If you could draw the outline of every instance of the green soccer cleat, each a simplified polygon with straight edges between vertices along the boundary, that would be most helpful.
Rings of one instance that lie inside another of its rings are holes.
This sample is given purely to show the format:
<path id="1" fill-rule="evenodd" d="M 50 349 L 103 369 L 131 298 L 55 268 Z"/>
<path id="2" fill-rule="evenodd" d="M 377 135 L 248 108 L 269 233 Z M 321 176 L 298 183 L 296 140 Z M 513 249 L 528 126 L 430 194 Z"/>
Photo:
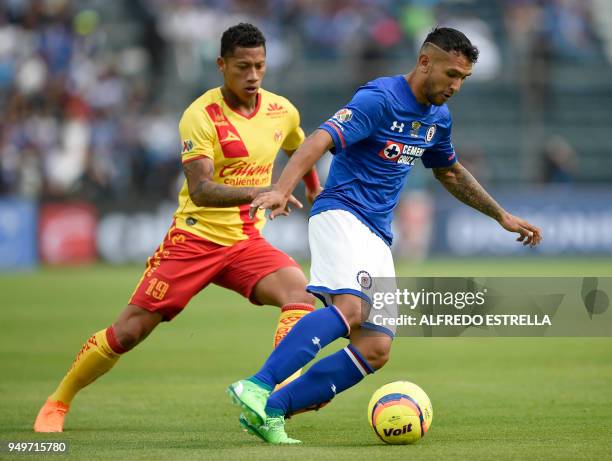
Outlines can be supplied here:
<path id="1" fill-rule="evenodd" d="M 266 405 L 270 392 L 251 381 L 247 380 L 241 380 L 228 387 L 227 391 L 233 403 L 241 407 L 246 418 L 253 426 L 262 426 L 267 417 L 265 410 Z"/>
<path id="2" fill-rule="evenodd" d="M 239 420 L 242 427 L 245 431 L 260 438 L 262 440 L 271 444 L 302 444 L 300 440 L 293 439 L 287 436 L 284 427 L 284 416 L 272 417 L 268 417 L 265 422 L 265 425 L 257 426 L 251 424 L 244 414 L 241 414 Z"/>

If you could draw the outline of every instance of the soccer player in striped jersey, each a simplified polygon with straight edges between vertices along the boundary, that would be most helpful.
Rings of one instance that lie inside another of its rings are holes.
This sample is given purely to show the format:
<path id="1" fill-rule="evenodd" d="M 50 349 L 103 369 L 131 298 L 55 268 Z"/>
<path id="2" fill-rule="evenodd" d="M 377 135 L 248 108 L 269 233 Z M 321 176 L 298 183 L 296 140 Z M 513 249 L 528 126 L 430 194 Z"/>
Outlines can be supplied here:
<path id="1" fill-rule="evenodd" d="M 313 310 L 314 297 L 305 290 L 306 278 L 298 265 L 292 258 L 270 245 L 260 234 L 266 220 L 263 209 L 252 218 L 249 214 L 249 206 L 259 193 L 270 190 L 273 162 L 280 148 L 290 156 L 304 140 L 298 111 L 288 100 L 261 88 L 266 66 L 265 38 L 255 26 L 241 23 L 226 30 L 221 39 L 221 51 L 217 63 L 223 78 L 223 86 L 209 90 L 193 102 L 183 114 L 179 127 L 182 143 L 181 156 L 186 179 L 178 198 L 179 204 L 169 231 L 155 253 L 148 259 L 145 270 L 126 307 L 112 325 L 93 334 L 82 347 L 64 378 L 40 410 L 34 424 L 35 432 L 63 432 L 65 416 L 77 392 L 111 369 L 123 354 L 130 350 L 150 334 L 160 322 L 169 321 L 182 311 L 192 297 L 211 283 L 236 291 L 257 305 L 272 305 L 282 308 L 273 344 L 278 344 L 300 317 Z M 313 167 L 304 177 L 308 198 L 311 202 L 321 189 Z M 302 207 L 295 197 L 290 197 L 291 204 Z"/>

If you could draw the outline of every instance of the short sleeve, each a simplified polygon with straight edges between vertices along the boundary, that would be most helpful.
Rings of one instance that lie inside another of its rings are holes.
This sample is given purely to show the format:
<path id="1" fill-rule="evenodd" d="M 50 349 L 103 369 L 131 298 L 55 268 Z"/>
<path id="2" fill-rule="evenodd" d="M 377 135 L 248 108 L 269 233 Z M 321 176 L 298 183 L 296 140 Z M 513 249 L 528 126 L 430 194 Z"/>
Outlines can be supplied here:
<path id="1" fill-rule="evenodd" d="M 421 158 L 423 165 L 427 168 L 443 168 L 450 167 L 458 161 L 454 147 L 451 140 L 451 136 L 452 122 L 449 115 L 447 124 L 438 127 L 436 135 L 433 135 L 438 139 L 432 147 L 427 149 Z"/>
<path id="2" fill-rule="evenodd" d="M 181 151 L 181 159 L 183 163 L 205 157 L 214 159 L 214 151 L 213 144 L 216 134 L 212 125 L 206 115 L 203 108 L 196 108 L 192 106 L 185 111 L 179 123 L 179 130 L 182 144 Z"/>
<path id="3" fill-rule="evenodd" d="M 300 118 L 299 111 L 292 105 L 290 105 L 289 116 L 290 120 L 290 130 L 283 143 L 281 147 L 287 151 L 295 151 L 303 142 L 305 138 L 305 134 L 300 125 Z"/>
<path id="4" fill-rule="evenodd" d="M 336 112 L 332 117 L 322 124 L 319 128 L 328 132 L 332 138 L 334 143 L 334 153 L 337 154 L 343 151 L 349 146 L 368 137 L 374 130 L 377 126 L 383 115 L 386 99 L 384 91 L 379 87 L 371 85 L 367 85 L 360 88 L 349 103 L 343 108 Z"/>

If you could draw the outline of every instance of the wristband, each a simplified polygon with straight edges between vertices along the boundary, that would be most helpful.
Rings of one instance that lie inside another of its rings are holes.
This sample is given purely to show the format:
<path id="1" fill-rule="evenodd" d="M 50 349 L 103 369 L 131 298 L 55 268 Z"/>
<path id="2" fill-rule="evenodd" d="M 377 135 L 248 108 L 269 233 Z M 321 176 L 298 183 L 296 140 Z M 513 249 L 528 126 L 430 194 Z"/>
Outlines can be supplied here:
<path id="1" fill-rule="evenodd" d="M 312 191 L 316 191 L 320 186 L 320 184 L 317 172 L 315 168 L 312 168 L 303 178 L 304 183 L 308 190 Z"/>

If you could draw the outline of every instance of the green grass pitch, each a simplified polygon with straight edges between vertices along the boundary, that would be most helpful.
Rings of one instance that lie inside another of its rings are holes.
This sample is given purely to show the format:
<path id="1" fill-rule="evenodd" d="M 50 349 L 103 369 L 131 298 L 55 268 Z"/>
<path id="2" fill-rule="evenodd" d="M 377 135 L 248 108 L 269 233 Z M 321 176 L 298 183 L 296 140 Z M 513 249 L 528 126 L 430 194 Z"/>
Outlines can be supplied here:
<path id="1" fill-rule="evenodd" d="M 148 460 L 229 459 L 371 460 L 380 459 L 611 459 L 612 450 L 612 338 L 397 338 L 389 365 L 339 397 L 323 411 L 298 416 L 287 424 L 288 433 L 305 442 L 299 447 L 271 447 L 238 430 L 237 411 L 223 394 L 228 383 L 254 372 L 269 352 L 278 312 L 270 307 L 254 307 L 237 295 L 212 286 L 193 300 L 188 309 L 171 323 L 162 325 L 144 343 L 121 359 L 114 370 L 76 396 L 63 434 L 33 434 L 30 429 L 39 407 L 63 375 L 87 336 L 111 323 L 124 304 L 140 275 L 141 267 L 98 267 L 47 269 L 32 273 L 0 276 L 1 333 L 0 338 L 0 441 L 63 440 L 70 442 L 69 456 L 54 455 L 51 459 L 139 459 Z M 379 385 L 398 379 L 414 380 L 431 396 L 435 415 L 431 430 L 421 442 L 413 446 L 383 446 L 373 434 L 365 417 L 369 397 Z M 612 276 L 611 259 L 533 259 L 503 260 L 436 260 L 419 265 L 398 264 L 399 275 L 575 275 Z M 27 457 L 0 452 L 0 459 L 18 459 Z"/>

